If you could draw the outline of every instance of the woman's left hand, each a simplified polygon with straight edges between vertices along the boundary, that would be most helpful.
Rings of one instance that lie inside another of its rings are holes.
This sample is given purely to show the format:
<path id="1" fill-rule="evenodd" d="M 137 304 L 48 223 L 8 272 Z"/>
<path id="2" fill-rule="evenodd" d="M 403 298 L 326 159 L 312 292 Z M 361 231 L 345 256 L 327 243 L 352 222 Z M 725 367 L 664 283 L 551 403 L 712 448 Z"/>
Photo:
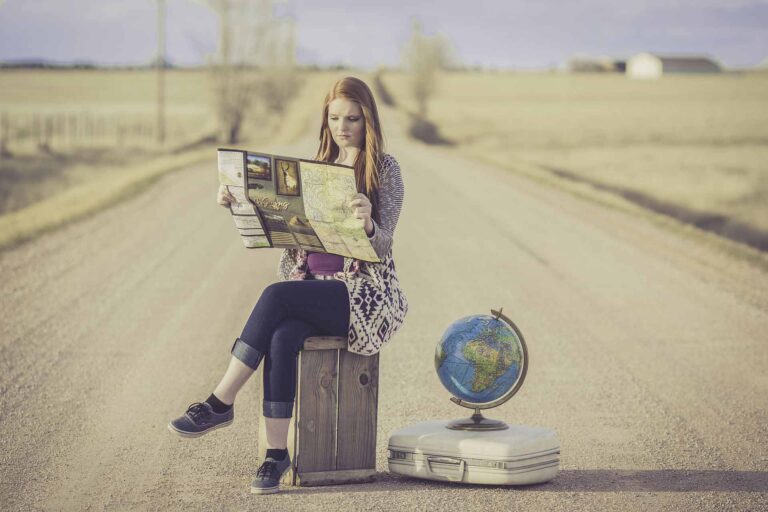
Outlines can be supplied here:
<path id="1" fill-rule="evenodd" d="M 364 193 L 358 193 L 353 196 L 352 200 L 348 203 L 348 207 L 354 208 L 353 217 L 364 220 L 364 227 L 366 234 L 370 235 L 374 231 L 373 223 L 371 219 L 372 205 L 370 201 Z"/>

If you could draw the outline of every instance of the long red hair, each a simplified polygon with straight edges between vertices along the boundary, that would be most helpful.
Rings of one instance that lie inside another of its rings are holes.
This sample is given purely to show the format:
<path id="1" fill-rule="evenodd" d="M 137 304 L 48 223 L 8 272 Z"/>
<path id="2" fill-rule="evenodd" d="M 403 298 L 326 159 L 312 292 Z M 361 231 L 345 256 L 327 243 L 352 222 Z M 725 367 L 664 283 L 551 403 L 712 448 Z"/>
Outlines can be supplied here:
<path id="1" fill-rule="evenodd" d="M 353 77 L 345 77 L 335 82 L 325 97 L 323 105 L 321 126 L 319 139 L 320 143 L 315 159 L 327 162 L 334 162 L 339 154 L 339 147 L 334 141 L 328 123 L 329 104 L 335 99 L 340 97 L 357 103 L 361 108 L 365 122 L 365 129 L 363 146 L 357 156 L 354 165 L 357 189 L 368 197 L 372 205 L 372 219 L 380 222 L 378 198 L 379 181 L 377 168 L 383 154 L 384 144 L 377 107 L 372 93 L 368 86 L 360 79 Z"/>

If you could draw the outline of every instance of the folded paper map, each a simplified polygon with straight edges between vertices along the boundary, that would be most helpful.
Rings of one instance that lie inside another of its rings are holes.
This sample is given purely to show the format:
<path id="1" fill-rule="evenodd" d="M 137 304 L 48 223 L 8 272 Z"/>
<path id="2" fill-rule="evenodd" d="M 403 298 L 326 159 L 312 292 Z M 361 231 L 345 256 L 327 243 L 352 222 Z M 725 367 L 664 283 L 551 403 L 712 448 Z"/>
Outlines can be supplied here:
<path id="1" fill-rule="evenodd" d="M 281 248 L 301 248 L 309 251 L 335 254 L 370 262 L 380 262 L 363 228 L 363 220 L 352 217 L 353 209 L 346 206 L 357 192 L 354 169 L 349 166 L 233 149 L 218 149 L 218 174 L 220 184 L 225 186 L 237 200 L 229 206 L 237 229 L 246 248 L 276 247 Z"/>

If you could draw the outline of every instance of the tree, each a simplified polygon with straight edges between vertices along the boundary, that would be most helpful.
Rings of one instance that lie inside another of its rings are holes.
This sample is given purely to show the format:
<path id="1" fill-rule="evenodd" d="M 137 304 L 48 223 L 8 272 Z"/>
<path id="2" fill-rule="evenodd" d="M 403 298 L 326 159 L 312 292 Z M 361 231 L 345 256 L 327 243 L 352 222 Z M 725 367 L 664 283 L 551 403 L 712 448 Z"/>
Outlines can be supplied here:
<path id="1" fill-rule="evenodd" d="M 209 61 L 210 78 L 214 88 L 215 109 L 218 117 L 219 137 L 227 143 L 233 144 L 240 141 L 245 121 L 249 117 L 267 119 L 269 115 L 283 111 L 299 90 L 300 80 L 295 64 L 294 22 L 289 16 L 275 17 L 275 4 L 286 2 L 274 0 L 208 0 L 208 4 L 215 10 L 219 17 L 219 47 L 217 55 Z"/>
<path id="2" fill-rule="evenodd" d="M 412 26 L 412 34 L 403 51 L 403 63 L 410 76 L 410 87 L 417 104 L 418 116 L 426 119 L 428 101 L 436 90 L 437 82 L 437 74 L 439 70 L 453 68 L 455 61 L 454 54 L 447 38 L 440 34 L 433 36 L 427 36 L 422 33 L 421 24 L 415 19 Z"/>

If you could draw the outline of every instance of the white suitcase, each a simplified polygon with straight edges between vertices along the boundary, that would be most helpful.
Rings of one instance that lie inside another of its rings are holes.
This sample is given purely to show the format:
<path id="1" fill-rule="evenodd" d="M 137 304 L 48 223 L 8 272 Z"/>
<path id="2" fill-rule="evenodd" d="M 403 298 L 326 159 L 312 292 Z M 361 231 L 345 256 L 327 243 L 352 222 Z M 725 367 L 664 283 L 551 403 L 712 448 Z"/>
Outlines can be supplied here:
<path id="1" fill-rule="evenodd" d="M 520 425 L 509 425 L 509 429 L 494 431 L 478 431 L 452 430 L 445 427 L 452 420 L 437 420 L 418 423 L 398 430 L 390 434 L 388 464 L 390 472 L 420 478 L 476 484 L 505 485 L 523 485 L 545 482 L 554 478 L 558 472 L 560 447 L 554 432 L 550 429 Z"/>

